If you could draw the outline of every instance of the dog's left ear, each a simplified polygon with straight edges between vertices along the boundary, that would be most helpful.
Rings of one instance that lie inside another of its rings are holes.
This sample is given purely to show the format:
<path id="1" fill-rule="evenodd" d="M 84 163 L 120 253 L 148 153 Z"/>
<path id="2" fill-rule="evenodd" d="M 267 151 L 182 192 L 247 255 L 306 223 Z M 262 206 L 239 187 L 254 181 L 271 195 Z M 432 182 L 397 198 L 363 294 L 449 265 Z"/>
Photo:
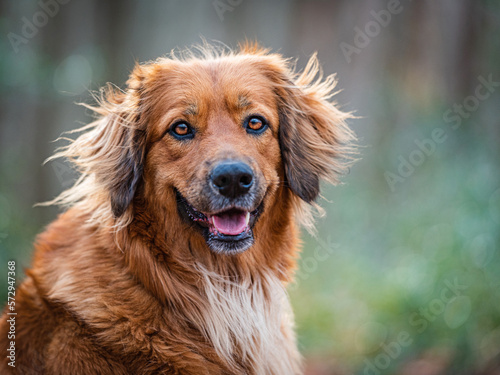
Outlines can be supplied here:
<path id="1" fill-rule="evenodd" d="M 279 77 L 276 92 L 278 98 L 279 124 L 279 138 L 286 180 L 291 190 L 305 202 L 312 203 L 319 194 L 320 179 L 324 179 L 332 183 L 337 183 L 339 176 L 347 170 L 352 158 L 354 134 L 347 126 L 345 121 L 353 116 L 349 113 L 341 112 L 329 99 L 335 94 L 333 90 L 336 84 L 335 76 L 329 76 L 324 79 L 315 54 L 313 55 L 302 73 L 297 78 L 285 65 L 275 66 L 275 79 Z"/>

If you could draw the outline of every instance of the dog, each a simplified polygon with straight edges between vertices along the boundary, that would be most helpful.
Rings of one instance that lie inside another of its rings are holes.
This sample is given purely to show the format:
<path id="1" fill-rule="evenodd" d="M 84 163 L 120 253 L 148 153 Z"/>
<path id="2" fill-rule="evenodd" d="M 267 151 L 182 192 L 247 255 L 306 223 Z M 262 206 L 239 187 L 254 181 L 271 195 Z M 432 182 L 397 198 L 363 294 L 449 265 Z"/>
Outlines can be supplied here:
<path id="1" fill-rule="evenodd" d="M 33 264 L 15 295 L 15 340 L 8 339 L 10 317 L 5 310 L 0 323 L 1 373 L 34 374 L 277 374 L 301 374 L 302 369 L 286 287 L 292 280 L 300 249 L 299 224 L 310 226 L 322 180 L 335 184 L 353 161 L 355 136 L 345 121 L 354 116 L 330 102 L 336 82 L 334 75 L 324 78 L 315 54 L 301 73 L 295 73 L 294 62 L 253 43 L 244 43 L 234 51 L 207 44 L 134 67 L 124 91 L 109 85 L 96 94 L 97 104 L 89 107 L 98 114 L 96 120 L 82 128 L 79 136 L 53 156 L 69 159 L 81 175 L 74 185 L 48 204 L 60 204 L 67 208 L 36 240 Z M 15 365 L 5 356 L 14 340 Z"/>

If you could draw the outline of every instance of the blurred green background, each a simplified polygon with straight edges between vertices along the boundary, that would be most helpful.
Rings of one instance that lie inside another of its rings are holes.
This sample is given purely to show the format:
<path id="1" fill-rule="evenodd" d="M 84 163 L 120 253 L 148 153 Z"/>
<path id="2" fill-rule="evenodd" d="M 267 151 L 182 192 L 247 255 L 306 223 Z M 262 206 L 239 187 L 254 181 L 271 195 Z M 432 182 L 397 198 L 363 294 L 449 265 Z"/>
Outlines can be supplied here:
<path id="1" fill-rule="evenodd" d="M 243 38 L 255 39 L 288 57 L 297 57 L 299 69 L 316 50 L 326 73 L 338 73 L 340 93 L 336 98 L 344 110 L 355 110 L 360 118 L 350 122 L 360 139 L 362 157 L 339 187 L 325 187 L 323 204 L 328 216 L 318 219 L 316 239 L 304 232 L 305 244 L 296 284 L 289 288 L 296 315 L 299 345 L 306 358 L 307 374 L 321 375 L 332 374 L 500 374 L 500 154 L 500 2 L 495 0 L 378 1 L 320 1 L 182 0 L 147 1 L 47 0 L 41 1 L 5 0 L 0 3 L 0 261 L 0 302 L 6 301 L 6 260 L 16 259 L 19 269 L 29 266 L 34 236 L 56 216 L 58 208 L 33 208 L 34 203 L 49 200 L 72 183 L 75 174 L 61 161 L 41 165 L 58 144 L 50 143 L 63 132 L 91 121 L 88 113 L 74 102 L 91 102 L 90 92 L 110 81 L 122 87 L 135 61 L 145 61 L 166 54 L 172 49 L 200 42 L 202 37 L 234 46 Z"/>

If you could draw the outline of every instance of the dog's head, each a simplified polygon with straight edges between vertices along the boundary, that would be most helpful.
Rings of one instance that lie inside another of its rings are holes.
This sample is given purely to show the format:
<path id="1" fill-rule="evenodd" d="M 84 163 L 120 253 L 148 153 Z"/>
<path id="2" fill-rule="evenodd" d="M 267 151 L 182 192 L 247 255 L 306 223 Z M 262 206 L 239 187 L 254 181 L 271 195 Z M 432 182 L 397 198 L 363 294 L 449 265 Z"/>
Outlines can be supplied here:
<path id="1" fill-rule="evenodd" d="M 296 199 L 310 204 L 318 197 L 320 178 L 336 182 L 337 175 L 344 171 L 346 154 L 353 136 L 343 121 L 349 116 L 327 101 L 335 84 L 333 77 L 315 79 L 320 68 L 314 55 L 302 74 L 298 77 L 290 67 L 289 61 L 258 47 L 246 45 L 240 52 L 218 54 L 206 46 L 203 57 L 163 58 L 151 63 L 135 66 L 124 93 L 108 92 L 105 102 L 98 110 L 104 115 L 92 132 L 83 135 L 88 149 L 83 158 L 80 143 L 79 162 L 90 177 L 107 190 L 112 214 L 117 219 L 134 216 L 134 200 L 139 193 L 152 207 L 159 206 L 170 212 L 175 208 L 176 214 L 199 231 L 213 251 L 221 253 L 239 253 L 251 247 L 254 241 L 254 227 L 260 216 L 280 208 L 276 198 L 278 189 L 290 189 Z"/>

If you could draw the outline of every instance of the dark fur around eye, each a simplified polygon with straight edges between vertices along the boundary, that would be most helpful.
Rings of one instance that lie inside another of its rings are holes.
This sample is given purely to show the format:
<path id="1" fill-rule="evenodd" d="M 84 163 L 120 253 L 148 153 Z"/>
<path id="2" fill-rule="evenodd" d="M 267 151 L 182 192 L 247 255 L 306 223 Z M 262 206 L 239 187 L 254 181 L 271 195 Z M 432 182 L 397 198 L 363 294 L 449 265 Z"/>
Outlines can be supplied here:
<path id="1" fill-rule="evenodd" d="M 175 138 L 181 140 L 192 139 L 194 136 L 194 130 L 192 127 L 188 122 L 184 121 L 176 121 L 170 128 L 168 132 Z"/>
<path id="2" fill-rule="evenodd" d="M 269 126 L 267 121 L 263 116 L 257 115 L 251 115 L 246 118 L 244 122 L 244 126 L 246 130 L 249 134 L 253 134 L 258 135 L 263 133 Z"/>

